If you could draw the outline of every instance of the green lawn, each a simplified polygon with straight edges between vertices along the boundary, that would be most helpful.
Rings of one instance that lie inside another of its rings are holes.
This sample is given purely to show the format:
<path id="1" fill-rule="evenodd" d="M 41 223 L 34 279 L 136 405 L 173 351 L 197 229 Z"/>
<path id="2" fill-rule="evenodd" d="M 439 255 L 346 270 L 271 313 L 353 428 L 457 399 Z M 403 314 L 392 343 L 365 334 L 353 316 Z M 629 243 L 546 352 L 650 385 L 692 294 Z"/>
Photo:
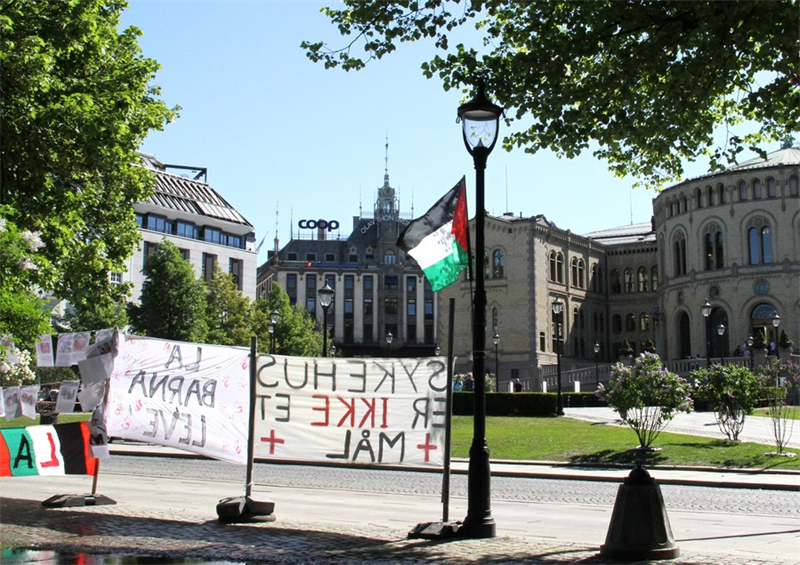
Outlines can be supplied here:
<path id="1" fill-rule="evenodd" d="M 635 433 L 628 428 L 564 418 L 539 418 L 487 417 L 486 430 L 490 454 L 492 459 L 556 461 L 587 464 L 600 463 L 632 464 L 638 461 L 641 455 L 629 450 L 638 445 Z M 642 462 L 652 465 L 680 465 L 726 467 L 800 469 L 800 457 L 768 457 L 763 455 L 775 448 L 755 443 L 737 442 L 662 432 L 653 444 L 662 450 L 645 454 Z M 451 452 L 454 457 L 467 458 L 472 438 L 472 417 L 455 416 L 453 420 Z M 796 448 L 788 450 L 797 453 Z"/>
<path id="2" fill-rule="evenodd" d="M 630 428 L 561 418 L 487 417 L 486 429 L 490 455 L 494 459 L 554 461 L 587 464 L 634 464 L 643 456 L 630 450 L 637 445 L 636 435 Z M 642 462 L 651 465 L 682 465 L 715 467 L 772 468 L 800 470 L 800 457 L 768 457 L 763 454 L 775 450 L 772 446 L 743 442 L 735 442 L 662 432 L 653 444 L 661 451 L 644 454 Z M 452 457 L 467 458 L 472 440 L 473 422 L 469 416 L 454 416 L 453 421 L 452 446 Z M 65 414 L 58 417 L 59 424 L 88 418 L 89 414 Z M 20 418 L 12 422 L 13 427 L 32 425 L 35 421 Z M 0 428 L 8 425 L 4 418 L 0 418 Z M 786 451 L 797 453 L 795 448 Z"/>
<path id="3" fill-rule="evenodd" d="M 800 409 L 796 406 L 787 407 L 787 419 L 800 420 Z M 755 409 L 752 415 L 762 417 L 769 417 L 769 408 L 764 407 Z"/>

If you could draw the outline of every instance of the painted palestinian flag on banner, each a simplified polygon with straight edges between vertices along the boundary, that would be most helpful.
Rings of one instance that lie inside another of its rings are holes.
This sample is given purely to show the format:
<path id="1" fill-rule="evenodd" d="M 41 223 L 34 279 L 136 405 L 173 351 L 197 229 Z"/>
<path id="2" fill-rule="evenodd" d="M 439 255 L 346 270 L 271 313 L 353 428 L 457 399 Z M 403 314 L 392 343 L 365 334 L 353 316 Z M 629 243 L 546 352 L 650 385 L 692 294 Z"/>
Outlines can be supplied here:
<path id="1" fill-rule="evenodd" d="M 73 474 L 95 475 L 97 460 L 90 455 L 88 422 L 76 422 L 67 424 L 0 429 L 0 476 L 58 475 Z"/>
<path id="2" fill-rule="evenodd" d="M 466 195 L 465 179 L 463 178 L 443 197 L 427 211 L 425 215 L 412 221 L 400 234 L 397 245 L 415 259 L 422 269 L 433 290 L 438 291 L 456 281 L 459 274 L 469 264 L 468 245 Z"/>

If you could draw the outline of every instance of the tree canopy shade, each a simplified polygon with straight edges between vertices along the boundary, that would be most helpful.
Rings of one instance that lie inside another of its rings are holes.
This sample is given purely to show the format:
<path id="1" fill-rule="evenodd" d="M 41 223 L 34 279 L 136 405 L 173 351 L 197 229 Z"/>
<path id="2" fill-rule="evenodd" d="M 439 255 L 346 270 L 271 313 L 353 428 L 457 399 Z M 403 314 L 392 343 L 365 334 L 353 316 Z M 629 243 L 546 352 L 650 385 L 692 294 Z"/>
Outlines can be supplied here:
<path id="1" fill-rule="evenodd" d="M 138 148 L 149 131 L 160 129 L 176 115 L 159 98 L 159 90 L 149 84 L 159 66 L 154 60 L 143 58 L 136 40 L 141 33 L 132 27 L 118 32 L 120 12 L 127 4 L 120 0 L 70 0 L 66 1 L 4 0 L 0 2 L 0 126 L 3 132 L 0 147 L 0 200 L 4 216 L 21 230 L 40 232 L 44 247 L 38 251 L 48 262 L 36 273 L 35 285 L 83 309 L 97 305 L 109 307 L 128 291 L 126 286 L 116 287 L 109 282 L 109 272 L 125 270 L 124 260 L 131 255 L 139 237 L 132 203 L 146 199 L 155 178 L 139 165 Z"/>
<path id="2" fill-rule="evenodd" d="M 788 136 L 800 123 L 800 87 L 798 83 L 797 40 L 800 29 L 797 0 L 728 1 L 642 0 L 541 0 L 522 2 L 515 0 L 343 0 L 344 9 L 322 8 L 342 34 L 353 39 L 339 50 L 318 42 L 305 41 L 302 45 L 311 60 L 347 70 L 359 70 L 371 59 L 379 59 L 395 50 L 399 43 L 431 39 L 439 52 L 421 66 L 425 77 L 438 76 L 446 90 L 473 86 L 482 81 L 500 106 L 506 107 L 506 120 L 512 131 L 503 139 L 506 151 L 518 146 L 530 153 L 549 148 L 561 156 L 574 157 L 596 143 L 595 157 L 606 159 L 615 175 L 639 177 L 641 184 L 656 187 L 683 178 L 683 161 L 708 157 L 710 170 L 722 168 L 747 147 L 765 155 L 759 145 Z M 450 35 L 471 22 L 478 32 L 459 36 L 475 37 L 475 45 L 451 45 Z M 726 128 L 727 139 L 721 147 L 712 138 L 717 128 Z"/>

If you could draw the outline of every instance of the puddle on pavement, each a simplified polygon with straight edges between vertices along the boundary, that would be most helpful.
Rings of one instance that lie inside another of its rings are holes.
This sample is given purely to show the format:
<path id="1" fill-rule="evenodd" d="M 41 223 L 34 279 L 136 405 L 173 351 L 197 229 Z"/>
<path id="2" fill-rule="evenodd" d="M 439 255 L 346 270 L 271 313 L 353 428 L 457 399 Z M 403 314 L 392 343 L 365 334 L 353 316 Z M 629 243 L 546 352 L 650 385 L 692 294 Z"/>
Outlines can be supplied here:
<path id="1" fill-rule="evenodd" d="M 190 558 L 158 557 L 139 555 L 93 554 L 70 552 L 15 549 L 3 549 L 0 553 L 0 562 L 4 565 L 166 565 L 179 564 L 184 565 L 188 564 L 209 565 L 244 565 L 240 562 L 222 561 L 214 561 Z"/>

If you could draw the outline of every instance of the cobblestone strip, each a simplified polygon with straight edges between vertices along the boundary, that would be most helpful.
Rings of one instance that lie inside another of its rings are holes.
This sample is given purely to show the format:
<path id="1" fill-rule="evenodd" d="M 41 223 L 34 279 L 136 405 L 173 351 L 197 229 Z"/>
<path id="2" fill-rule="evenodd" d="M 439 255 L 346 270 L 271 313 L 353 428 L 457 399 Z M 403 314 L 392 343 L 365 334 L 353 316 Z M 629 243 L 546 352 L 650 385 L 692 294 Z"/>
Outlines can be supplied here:
<path id="1" fill-rule="evenodd" d="M 470 563 L 538 564 L 571 563 L 600 564 L 608 562 L 599 556 L 597 548 L 565 544 L 537 543 L 519 538 L 503 537 L 480 540 L 455 540 L 444 542 L 406 539 L 406 531 L 375 526 L 330 529 L 300 522 L 279 522 L 226 525 L 199 515 L 182 515 L 176 520 L 174 510 L 153 510 L 144 515 L 122 507 L 108 506 L 53 509 L 44 509 L 38 501 L 0 498 L 2 529 L 0 543 L 7 547 L 125 555 L 144 555 L 272 564 L 332 563 L 337 565 L 355 563 L 386 564 L 449 564 Z M 664 563 L 685 564 L 732 565 L 738 563 L 753 565 L 790 565 L 788 563 L 754 560 L 738 561 L 732 556 L 709 556 L 687 555 Z"/>

